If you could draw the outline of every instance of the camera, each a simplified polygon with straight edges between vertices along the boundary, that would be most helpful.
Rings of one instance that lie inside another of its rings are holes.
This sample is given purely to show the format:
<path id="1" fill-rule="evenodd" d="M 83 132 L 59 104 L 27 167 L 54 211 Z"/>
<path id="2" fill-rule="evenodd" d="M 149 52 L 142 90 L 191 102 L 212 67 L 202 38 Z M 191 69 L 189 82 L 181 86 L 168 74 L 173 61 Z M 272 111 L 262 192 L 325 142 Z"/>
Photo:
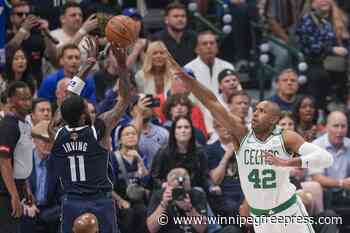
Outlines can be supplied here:
<path id="1" fill-rule="evenodd" d="M 160 107 L 160 99 L 158 98 L 153 97 L 153 95 L 151 94 L 147 94 L 146 97 L 147 98 L 151 99 L 151 102 L 147 107 L 151 108 Z"/>
<path id="2" fill-rule="evenodd" d="M 180 201 L 185 199 L 186 197 L 187 192 L 184 187 L 184 177 L 181 177 L 181 176 L 177 178 L 178 184 L 178 186 L 172 190 L 172 197 L 174 201 Z"/>
<path id="3" fill-rule="evenodd" d="M 126 194 L 130 201 L 137 202 L 144 200 L 146 192 L 145 188 L 142 185 L 141 179 L 139 178 L 135 178 L 131 179 L 130 183 L 127 187 L 126 192 Z"/>

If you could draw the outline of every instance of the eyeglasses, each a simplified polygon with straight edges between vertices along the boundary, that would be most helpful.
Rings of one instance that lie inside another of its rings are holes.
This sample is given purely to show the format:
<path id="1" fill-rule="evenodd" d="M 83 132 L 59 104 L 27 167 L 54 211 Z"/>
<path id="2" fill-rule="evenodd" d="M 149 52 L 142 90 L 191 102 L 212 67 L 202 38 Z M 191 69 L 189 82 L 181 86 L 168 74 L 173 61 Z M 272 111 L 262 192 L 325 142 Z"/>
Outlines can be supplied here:
<path id="1" fill-rule="evenodd" d="M 15 14 L 19 17 L 24 17 L 22 16 L 26 17 L 31 13 L 28 12 L 14 12 L 14 14 Z"/>

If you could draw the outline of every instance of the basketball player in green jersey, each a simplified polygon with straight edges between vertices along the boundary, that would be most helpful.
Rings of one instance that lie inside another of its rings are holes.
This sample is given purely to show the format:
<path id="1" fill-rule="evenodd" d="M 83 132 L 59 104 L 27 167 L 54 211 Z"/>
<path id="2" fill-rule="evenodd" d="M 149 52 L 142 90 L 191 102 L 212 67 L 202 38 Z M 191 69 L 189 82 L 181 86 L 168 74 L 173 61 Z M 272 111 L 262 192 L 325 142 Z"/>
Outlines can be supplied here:
<path id="1" fill-rule="evenodd" d="M 243 120 L 227 111 L 217 99 L 215 95 L 184 71 L 177 68 L 176 76 L 186 82 L 191 88 L 192 92 L 211 113 L 215 120 L 227 129 L 232 136 L 235 149 L 241 186 L 250 209 L 250 213 L 254 220 L 254 229 L 256 233 L 313 233 L 314 231 L 311 225 L 312 221 L 307 217 L 307 213 L 301 201 L 296 195 L 296 188 L 289 180 L 289 175 L 291 167 L 298 167 L 307 168 L 320 167 L 325 168 L 331 166 L 333 159 L 332 155 L 318 146 L 306 142 L 301 136 L 294 132 L 286 130 L 279 129 L 276 125 L 279 119 L 280 111 L 278 106 L 274 102 L 264 101 L 258 103 L 253 115 L 252 123 L 250 130 L 246 127 Z M 298 153 L 300 157 L 292 158 L 291 153 Z"/>

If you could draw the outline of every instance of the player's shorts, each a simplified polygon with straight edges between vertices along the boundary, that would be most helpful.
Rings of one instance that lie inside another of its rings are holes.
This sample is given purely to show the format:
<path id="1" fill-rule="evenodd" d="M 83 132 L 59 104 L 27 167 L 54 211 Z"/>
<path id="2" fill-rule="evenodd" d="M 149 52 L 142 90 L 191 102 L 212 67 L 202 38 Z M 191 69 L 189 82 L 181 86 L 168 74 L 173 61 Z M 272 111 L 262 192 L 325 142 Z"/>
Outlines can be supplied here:
<path id="1" fill-rule="evenodd" d="M 99 225 L 99 233 L 118 233 L 115 204 L 112 198 L 111 193 L 99 193 L 98 195 L 90 196 L 66 195 L 63 197 L 62 204 L 62 214 L 61 233 L 71 233 L 72 231 L 74 220 L 81 215 L 88 212 L 93 214 L 97 217 Z"/>
<path id="2" fill-rule="evenodd" d="M 314 230 L 312 226 L 312 221 L 308 216 L 307 212 L 300 198 L 296 196 L 293 196 L 296 200 L 287 208 L 281 211 L 266 217 L 261 216 L 251 213 L 251 215 L 254 219 L 254 225 L 253 223 L 255 233 L 314 233 Z"/>

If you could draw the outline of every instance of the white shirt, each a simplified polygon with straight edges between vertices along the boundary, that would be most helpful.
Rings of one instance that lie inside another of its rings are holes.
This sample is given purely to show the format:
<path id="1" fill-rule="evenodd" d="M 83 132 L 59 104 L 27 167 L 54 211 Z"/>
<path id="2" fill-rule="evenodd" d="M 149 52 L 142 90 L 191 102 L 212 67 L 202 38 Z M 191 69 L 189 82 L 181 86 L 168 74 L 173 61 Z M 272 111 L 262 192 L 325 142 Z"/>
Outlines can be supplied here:
<path id="1" fill-rule="evenodd" d="M 219 88 L 218 77 L 219 73 L 225 69 L 230 69 L 234 70 L 234 66 L 230 63 L 219 58 L 215 58 L 212 68 L 212 73 L 208 65 L 204 63 L 200 57 L 196 58 L 184 66 L 192 70 L 197 80 L 202 84 L 207 87 L 219 98 Z M 198 105 L 203 113 L 204 120 L 207 130 L 209 134 L 213 132 L 213 118 L 207 109 L 201 104 Z"/>

